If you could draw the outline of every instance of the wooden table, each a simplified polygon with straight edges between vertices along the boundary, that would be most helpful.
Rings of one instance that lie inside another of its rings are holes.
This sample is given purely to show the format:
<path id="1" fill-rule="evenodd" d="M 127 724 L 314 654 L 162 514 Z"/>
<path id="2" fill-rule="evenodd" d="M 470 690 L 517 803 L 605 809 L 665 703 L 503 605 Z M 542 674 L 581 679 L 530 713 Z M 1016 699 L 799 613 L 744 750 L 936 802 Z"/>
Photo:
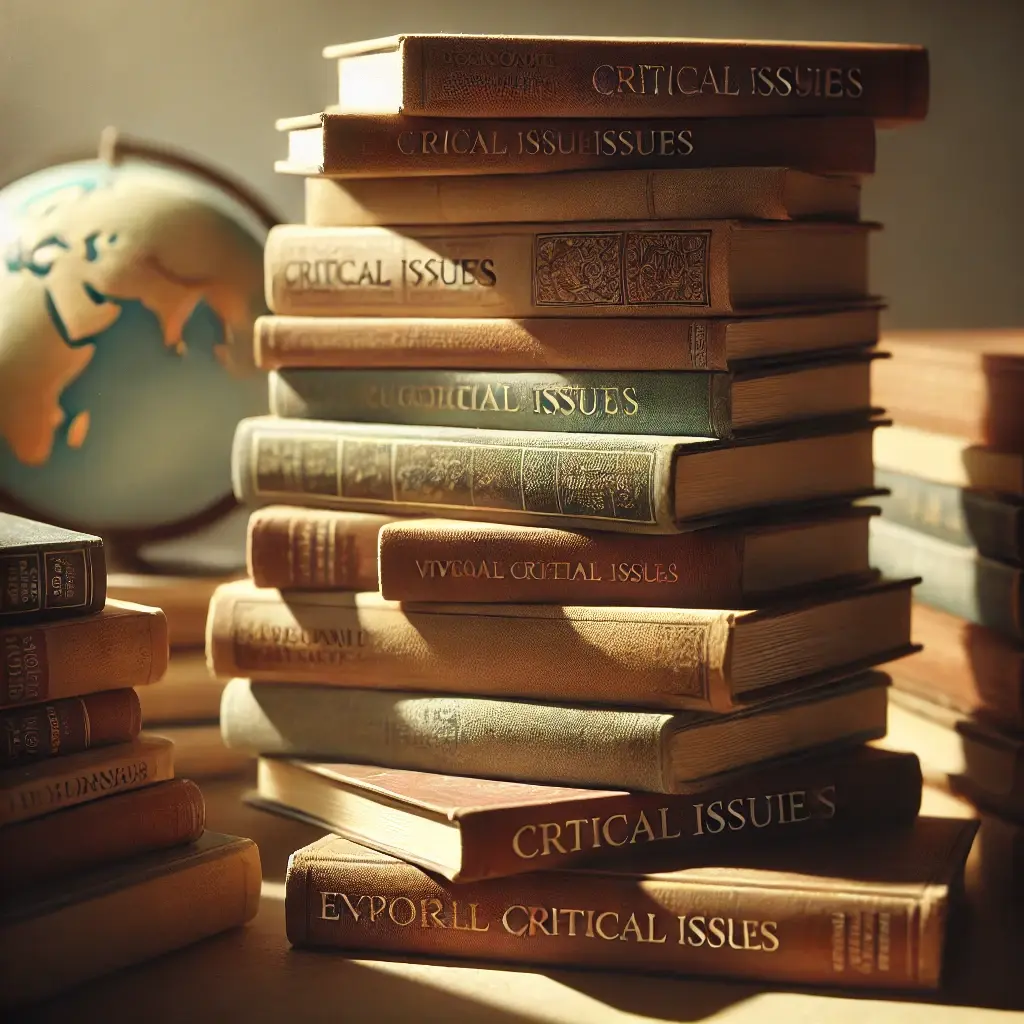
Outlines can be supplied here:
<path id="1" fill-rule="evenodd" d="M 770 990 L 754 984 L 563 970 L 544 972 L 449 964 L 359 960 L 290 949 L 284 935 L 283 880 L 288 854 L 322 834 L 313 828 L 277 818 L 242 805 L 240 796 L 250 783 L 249 779 L 205 784 L 210 828 L 253 837 L 260 847 L 265 877 L 260 912 L 249 926 L 89 984 L 48 1003 L 19 1013 L 18 1022 L 160 1024 L 171 1021 L 192 1024 L 282 1022 L 286 1024 L 485 1021 L 500 1024 L 551 1022 L 602 1024 L 616 1022 L 709 1020 L 734 1024 L 791 1024 L 856 1021 L 943 1024 L 1007 1019 L 998 1009 L 1024 1010 L 1024 880 L 1019 879 L 1015 897 L 997 849 L 998 829 L 982 829 L 969 866 L 966 924 L 942 994 L 932 1000 L 861 996 L 854 993 Z M 968 816 L 971 809 L 939 791 L 926 793 L 925 813 Z"/>

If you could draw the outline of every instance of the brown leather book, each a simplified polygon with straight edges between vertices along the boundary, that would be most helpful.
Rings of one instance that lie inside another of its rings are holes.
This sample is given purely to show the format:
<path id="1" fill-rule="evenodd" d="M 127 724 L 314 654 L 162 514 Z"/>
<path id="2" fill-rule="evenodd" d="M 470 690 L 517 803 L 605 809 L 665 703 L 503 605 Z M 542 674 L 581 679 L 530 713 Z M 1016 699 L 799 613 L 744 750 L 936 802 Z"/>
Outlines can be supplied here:
<path id="1" fill-rule="evenodd" d="M 222 575 L 176 576 L 154 574 L 112 573 L 108 580 L 108 591 L 111 596 L 122 600 L 158 606 L 166 618 L 169 643 L 173 647 L 199 647 L 203 646 L 206 616 L 210 597 L 219 584 L 235 577 Z"/>
<path id="2" fill-rule="evenodd" d="M 836 841 L 828 836 L 715 857 L 715 866 L 691 865 L 674 857 L 639 866 L 614 865 L 549 871 L 455 885 L 414 866 L 330 835 L 291 855 L 286 883 L 286 925 L 289 940 L 294 946 L 503 961 L 549 968 L 563 966 L 728 976 L 797 984 L 931 990 L 940 984 L 948 927 L 977 822 L 921 817 L 912 828 Z"/>
<path id="3" fill-rule="evenodd" d="M 922 119 L 927 111 L 929 78 L 928 51 L 920 46 L 864 43 L 621 37 L 407 34 L 326 47 L 324 57 L 338 62 L 339 108 L 461 117 L 534 117 L 673 116 L 712 118 L 773 115 L 868 116 L 891 122 Z"/>
<path id="4" fill-rule="evenodd" d="M 216 674 L 350 687 L 395 689 L 546 700 L 721 711 L 760 699 L 782 684 L 805 686 L 900 656 L 910 651 L 910 581 L 893 581 L 835 591 L 794 602 L 768 604 L 755 611 L 494 604 L 401 605 L 371 593 L 281 592 L 242 581 L 220 588 L 212 604 L 207 655 Z"/>
<path id="5" fill-rule="evenodd" d="M 876 361 L 872 368 L 872 388 L 877 401 L 902 426 L 961 438 L 969 444 L 984 445 L 1008 452 L 1024 453 L 1024 333 L 1020 330 L 991 330 L 976 329 L 959 331 L 912 331 L 887 333 L 881 340 L 881 350 L 892 354 L 892 359 Z"/>
<path id="6" fill-rule="evenodd" d="M 743 361 L 870 349 L 878 335 L 878 305 L 866 305 L 849 309 L 727 320 L 712 318 L 606 318 L 596 324 L 588 320 L 548 318 L 522 319 L 262 316 L 255 321 L 255 358 L 260 368 L 382 368 L 415 366 L 438 369 L 492 369 L 691 370 L 724 371 Z"/>
<path id="7" fill-rule="evenodd" d="M 268 306 L 277 314 L 370 316 L 525 317 L 690 316 L 780 311 L 800 305 L 856 302 L 868 297 L 868 243 L 873 225 L 815 222 L 651 221 L 446 226 L 424 225 L 395 231 L 385 228 L 323 228 L 281 224 L 269 232 L 265 252 L 265 287 Z"/>
<path id="8" fill-rule="evenodd" d="M 133 689 L 121 689 L 0 711 L 0 768 L 7 768 L 20 763 L 67 755 L 110 744 L 126 742 L 137 736 L 141 728 L 141 711 L 139 699 Z"/>
<path id="9" fill-rule="evenodd" d="M 832 581 L 863 579 L 871 573 L 868 558 L 868 519 L 873 510 L 860 509 L 822 518 L 743 527 L 717 528 L 664 537 L 573 531 L 430 519 L 391 522 L 380 531 L 379 576 L 382 597 L 402 602 L 529 603 L 697 608 L 743 607 L 775 600 L 789 592 Z"/>
<path id="10" fill-rule="evenodd" d="M 23 894 L 0 911 L 0 941 L 6 953 L 0 962 L 0 1006 L 6 1009 L 53 996 L 83 982 L 177 949 L 251 920 L 259 906 L 261 871 L 258 847 L 250 840 L 207 831 L 194 843 L 102 867 Z"/>
<path id="11" fill-rule="evenodd" d="M 104 864 L 119 862 L 154 851 L 192 842 L 202 834 L 205 820 L 205 805 L 199 787 L 187 779 L 174 779 L 63 810 L 5 828 L 3 832 L 3 872 L 0 876 L 0 891 L 5 902 L 24 886 L 45 883 Z"/>
<path id="12" fill-rule="evenodd" d="M 677 851 L 679 855 L 711 856 L 742 843 L 801 838 L 820 829 L 841 833 L 907 823 L 917 816 L 921 798 L 921 772 L 915 756 L 864 747 L 851 752 L 782 763 L 679 797 L 546 786 L 355 765 L 260 758 L 258 776 L 258 805 L 287 814 L 300 814 L 336 834 L 462 882 L 556 868 L 597 858 L 621 860 L 645 850 Z"/>
<path id="13" fill-rule="evenodd" d="M 537 174 L 583 170 L 655 169 L 780 166 L 821 173 L 866 174 L 875 170 L 875 135 L 873 122 L 863 118 L 810 119 L 802 118 L 625 120 L 620 118 L 582 119 L 468 120 L 458 117 L 405 117 L 400 115 L 326 112 L 280 120 L 275 127 L 288 135 L 288 157 L 274 164 L 277 172 L 345 178 L 450 175 Z M 537 183 L 526 182 L 525 205 Z"/>
<path id="14" fill-rule="evenodd" d="M 405 176 L 397 180 L 382 178 L 345 179 L 311 176 L 305 179 L 305 223 L 316 226 L 386 226 L 416 224 L 460 224 L 539 221 L 637 220 L 646 219 L 693 220 L 719 219 L 800 220 L 814 218 L 857 221 L 860 214 L 861 183 L 856 176 L 816 175 L 786 167 L 730 167 L 680 169 L 575 171 L 530 176 L 506 175 Z"/>
<path id="15" fill-rule="evenodd" d="M 10 707 L 108 690 L 147 685 L 159 679 L 166 668 L 168 656 L 167 621 L 161 609 L 110 599 L 98 615 L 23 626 L 0 627 L 0 707 Z"/>
<path id="16" fill-rule="evenodd" d="M 376 590 L 378 585 L 377 553 L 378 535 L 383 526 L 396 521 L 394 517 L 355 512 L 337 512 L 288 506 L 268 506 L 253 512 L 249 520 L 247 546 L 247 558 L 249 574 L 257 586 L 287 589 Z"/>
<path id="17" fill-rule="evenodd" d="M 1013 730 L 1024 731 L 1024 651 L 995 632 L 916 601 L 912 610 L 912 637 L 924 649 L 891 666 L 891 676 L 895 687 L 967 714 L 982 714 Z"/>
<path id="18" fill-rule="evenodd" d="M 218 718 L 223 682 L 213 678 L 207 666 L 203 647 L 174 649 L 166 673 L 157 686 L 143 688 L 138 691 L 143 725 L 147 730 L 157 725 L 214 721 Z"/>
<path id="19" fill-rule="evenodd" d="M 0 826 L 32 819 L 66 808 L 90 802 L 111 795 L 142 788 L 174 777 L 173 744 L 165 739 L 143 733 L 133 741 L 94 749 L 4 770 L 0 775 Z"/>

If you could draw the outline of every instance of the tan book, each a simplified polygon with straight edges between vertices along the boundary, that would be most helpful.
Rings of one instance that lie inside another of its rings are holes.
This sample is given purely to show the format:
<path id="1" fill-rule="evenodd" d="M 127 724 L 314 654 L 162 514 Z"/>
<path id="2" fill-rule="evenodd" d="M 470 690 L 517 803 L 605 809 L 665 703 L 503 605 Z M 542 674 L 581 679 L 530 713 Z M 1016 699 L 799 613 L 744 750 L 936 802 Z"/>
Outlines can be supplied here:
<path id="1" fill-rule="evenodd" d="M 698 316 L 779 311 L 808 304 L 839 304 L 868 298 L 868 243 L 872 225 L 822 222 L 667 221 L 565 223 L 407 227 L 398 232 L 379 227 L 330 228 L 283 224 L 270 230 L 265 248 L 265 287 L 268 306 L 274 313 L 314 316 L 374 316 L 519 317 Z"/>
<path id="2" fill-rule="evenodd" d="M 144 686 L 159 679 L 166 669 L 168 656 L 168 633 L 167 620 L 161 609 L 109 598 L 102 611 L 94 615 L 21 626 L 8 626 L 0 629 L 0 706 L 8 707 L 82 695 L 99 691 Z"/>
<path id="3" fill-rule="evenodd" d="M 756 606 L 830 581 L 834 584 L 868 578 L 868 510 L 863 509 L 819 518 L 728 528 L 716 528 L 663 537 L 573 531 L 429 519 L 392 522 L 379 531 L 379 589 L 385 598 L 402 602 L 527 603 L 695 608 Z"/>
<path id="4" fill-rule="evenodd" d="M 777 758 L 853 747 L 884 735 L 888 676 L 874 671 L 728 713 L 640 710 L 573 703 L 554 703 L 390 690 L 338 688 L 233 679 L 226 688 L 221 723 L 226 744 L 238 750 L 257 755 L 368 764 L 436 773 L 580 787 L 661 793 L 686 793 L 722 780 L 729 773 L 764 768 Z"/>
<path id="5" fill-rule="evenodd" d="M 710 976 L 728 975 L 779 983 L 930 990 L 940 986 L 949 922 L 962 890 L 965 862 L 978 827 L 975 821 L 921 817 L 912 828 L 836 842 L 827 837 L 715 857 L 714 867 L 654 858 L 638 863 L 549 871 L 455 885 L 396 859 L 330 835 L 293 854 L 288 867 L 285 914 L 289 941 L 295 946 L 511 962 L 547 970 L 568 965 L 600 970 L 625 969 Z"/>
<path id="6" fill-rule="evenodd" d="M 142 689 L 138 693 L 143 723 L 146 728 L 169 723 L 184 723 L 217 720 L 223 682 L 212 677 L 207 666 L 202 647 L 193 649 L 183 648 L 173 649 L 167 670 L 159 685 Z"/>
<path id="7" fill-rule="evenodd" d="M 393 114 L 327 112 L 278 120 L 276 128 L 287 134 L 287 159 L 275 162 L 275 170 L 283 173 L 361 178 L 467 175 L 537 175 L 554 172 L 766 166 L 791 167 L 818 173 L 851 174 L 873 173 L 875 166 L 875 126 L 869 119 L 779 118 L 750 120 L 677 118 L 656 120 L 615 117 L 596 119 L 467 119 L 460 117 L 411 118 Z"/>
<path id="8" fill-rule="evenodd" d="M 623 860 L 643 851 L 675 851 L 678 856 L 707 856 L 751 842 L 795 841 L 820 830 L 844 834 L 910 822 L 917 814 L 921 798 L 921 772 L 915 756 L 863 747 L 846 753 L 796 759 L 677 797 L 536 785 L 357 765 L 260 758 L 257 806 L 311 820 L 334 833 L 462 882 L 549 869 L 597 858 Z"/>
<path id="9" fill-rule="evenodd" d="M 26 886 L 46 883 L 99 866 L 124 861 L 152 851 L 193 842 L 203 833 L 205 809 L 202 794 L 196 784 L 186 779 L 174 779 L 55 812 L 38 818 L 5 827 L 2 834 L 4 871 L 0 877 L 0 888 L 5 902 Z"/>
<path id="10" fill-rule="evenodd" d="M 412 366 L 440 369 L 726 370 L 748 360 L 799 357 L 832 352 L 839 354 L 869 350 L 878 335 L 879 307 L 870 304 L 847 309 L 727 320 L 712 318 L 606 318 L 597 323 L 586 320 L 559 318 L 512 319 L 264 316 L 255 321 L 255 359 L 261 368 L 398 368 Z"/>
<path id="11" fill-rule="evenodd" d="M 140 962 L 250 921 L 258 909 L 261 880 L 259 852 L 252 840 L 206 832 L 197 842 L 102 868 L 28 893 L 5 906 L 0 914 L 0 939 L 6 954 L 0 962 L 0 1004 L 7 1008 L 50 997 L 85 981 Z"/>
<path id="12" fill-rule="evenodd" d="M 324 57 L 337 63 L 339 108 L 346 110 L 394 111 L 414 115 L 450 115 L 456 117 L 584 117 L 636 115 L 717 118 L 783 115 L 869 116 L 889 122 L 922 119 L 927 111 L 929 75 L 928 51 L 920 46 L 869 43 L 673 38 L 405 33 L 393 36 L 325 47 Z"/>
<path id="13" fill-rule="evenodd" d="M 243 752 L 227 747 L 223 741 L 220 726 L 215 722 L 204 724 L 174 725 L 158 725 L 154 727 L 154 734 L 172 743 L 174 748 L 175 773 L 180 777 L 204 780 L 237 775 L 250 771 L 253 767 L 253 759 Z"/>
<path id="14" fill-rule="evenodd" d="M 174 754 L 172 742 L 143 732 L 135 741 L 50 759 L 27 766 L 10 768 L 0 772 L 0 826 L 27 820 L 115 794 L 142 788 L 174 777 Z"/>
<path id="15" fill-rule="evenodd" d="M 249 521 L 247 555 L 249 574 L 257 586 L 301 589 L 376 590 L 378 585 L 377 556 L 378 535 L 382 526 L 396 521 L 394 517 L 355 512 L 338 512 L 281 505 L 264 507 L 253 512 Z"/>
<path id="16" fill-rule="evenodd" d="M 974 488 L 1020 498 L 1024 496 L 1024 454 L 973 445 L 968 439 L 952 435 L 939 434 L 909 426 L 895 425 L 876 430 L 874 437 L 874 461 L 879 468 L 961 488 Z"/>
<path id="17" fill-rule="evenodd" d="M 108 578 L 108 594 L 122 600 L 154 605 L 162 609 L 167 620 L 170 646 L 203 646 L 205 621 L 210 597 L 219 584 L 233 577 L 217 576 L 177 576 L 149 574 L 113 573 Z"/>
<path id="18" fill-rule="evenodd" d="M 528 176 L 508 175 L 339 179 L 326 177 L 305 178 L 305 224 L 328 227 L 425 224 L 459 224 L 653 219 L 682 220 L 728 219 L 799 220 L 814 218 L 857 221 L 860 214 L 861 184 L 855 176 L 813 175 L 786 167 L 729 167 L 712 169 L 579 171 Z"/>
<path id="19" fill-rule="evenodd" d="M 281 592 L 240 581 L 220 588 L 212 604 L 207 654 L 215 674 L 346 688 L 375 688 L 543 700 L 723 711 L 764 699 L 780 686 L 801 690 L 910 652 L 910 581 L 891 581 L 821 594 L 800 601 L 772 603 L 751 611 L 501 604 L 398 604 L 369 593 Z"/>

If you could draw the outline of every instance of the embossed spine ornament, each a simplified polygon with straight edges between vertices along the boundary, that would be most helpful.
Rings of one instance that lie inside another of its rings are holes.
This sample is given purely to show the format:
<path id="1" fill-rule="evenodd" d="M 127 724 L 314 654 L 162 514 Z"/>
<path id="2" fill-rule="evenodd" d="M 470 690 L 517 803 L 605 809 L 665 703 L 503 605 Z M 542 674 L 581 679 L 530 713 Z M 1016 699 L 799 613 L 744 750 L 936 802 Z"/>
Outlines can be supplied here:
<path id="1" fill-rule="evenodd" d="M 810 222 L 749 222 L 723 221 L 655 221 L 563 224 L 429 225 L 392 230 L 378 227 L 332 228 L 283 224 L 268 235 L 265 264 L 267 303 L 275 313 L 311 316 L 506 317 L 702 317 L 734 312 L 806 309 L 815 305 L 860 302 L 867 298 L 867 239 L 872 225 Z"/>

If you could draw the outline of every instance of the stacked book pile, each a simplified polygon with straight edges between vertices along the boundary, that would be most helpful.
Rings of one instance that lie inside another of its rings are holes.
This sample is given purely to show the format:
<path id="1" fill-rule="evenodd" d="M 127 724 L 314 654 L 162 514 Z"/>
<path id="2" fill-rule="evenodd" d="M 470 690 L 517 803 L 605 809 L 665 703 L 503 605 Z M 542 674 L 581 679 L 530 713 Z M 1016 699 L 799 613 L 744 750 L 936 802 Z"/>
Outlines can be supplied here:
<path id="1" fill-rule="evenodd" d="M 1024 336 L 1018 331 L 981 331 L 907 332 L 885 337 L 883 347 L 893 355 L 875 366 L 875 393 L 893 413 L 894 425 L 877 433 L 878 483 L 892 492 L 884 501 L 884 517 L 872 523 L 872 551 L 875 562 L 886 571 L 921 576 L 913 611 L 913 633 L 925 650 L 893 668 L 893 733 L 919 753 L 926 771 L 941 777 L 984 810 L 1024 823 L 1024 592 L 1021 567 L 1024 556 Z"/>
<path id="2" fill-rule="evenodd" d="M 260 882 L 259 852 L 251 841 L 204 831 L 205 810 L 202 794 L 194 783 L 176 776 L 172 741 L 143 732 L 140 699 L 162 675 L 168 662 L 168 623 L 161 609 L 108 598 L 104 550 L 100 538 L 0 513 L 0 839 L 3 845 L 3 883 L 0 901 L 0 939 L 5 950 L 0 975 L 0 1005 L 7 1007 L 55 993 L 84 980 L 186 944 L 245 921 L 255 912 Z"/>
<path id="3" fill-rule="evenodd" d="M 143 725 L 174 741 L 177 770 L 193 779 L 207 779 L 242 773 L 250 767 L 251 761 L 223 746 L 219 726 L 219 709 L 224 683 L 213 678 L 208 669 L 204 652 L 206 619 L 210 600 L 216 587 L 228 577 L 217 575 L 138 573 L 114 572 L 108 578 L 108 594 L 116 599 L 160 607 L 166 617 L 170 652 L 166 670 L 159 686 L 144 689 L 139 694 Z"/>
<path id="4" fill-rule="evenodd" d="M 250 579 L 220 587 L 210 607 L 208 659 L 227 683 L 220 717 L 227 744 L 260 755 L 258 801 L 324 824 L 334 834 L 292 856 L 287 885 L 288 934 L 294 945 L 748 976 L 791 982 L 903 987 L 938 984 L 948 902 L 974 833 L 973 823 L 917 818 L 921 780 L 916 757 L 866 746 L 885 734 L 888 678 L 875 668 L 910 651 L 911 578 L 881 578 L 868 561 L 870 510 L 853 504 L 873 491 L 871 370 L 879 308 L 868 292 L 868 225 L 859 222 L 859 175 L 873 169 L 875 118 L 898 122 L 924 116 L 927 58 L 918 47 L 410 36 L 326 51 L 339 62 L 339 107 L 281 125 L 290 135 L 284 171 L 306 173 L 306 224 L 274 228 L 265 251 L 270 316 L 257 323 L 256 359 L 270 371 L 271 416 L 241 422 L 232 459 L 236 495 L 251 506 Z"/>

